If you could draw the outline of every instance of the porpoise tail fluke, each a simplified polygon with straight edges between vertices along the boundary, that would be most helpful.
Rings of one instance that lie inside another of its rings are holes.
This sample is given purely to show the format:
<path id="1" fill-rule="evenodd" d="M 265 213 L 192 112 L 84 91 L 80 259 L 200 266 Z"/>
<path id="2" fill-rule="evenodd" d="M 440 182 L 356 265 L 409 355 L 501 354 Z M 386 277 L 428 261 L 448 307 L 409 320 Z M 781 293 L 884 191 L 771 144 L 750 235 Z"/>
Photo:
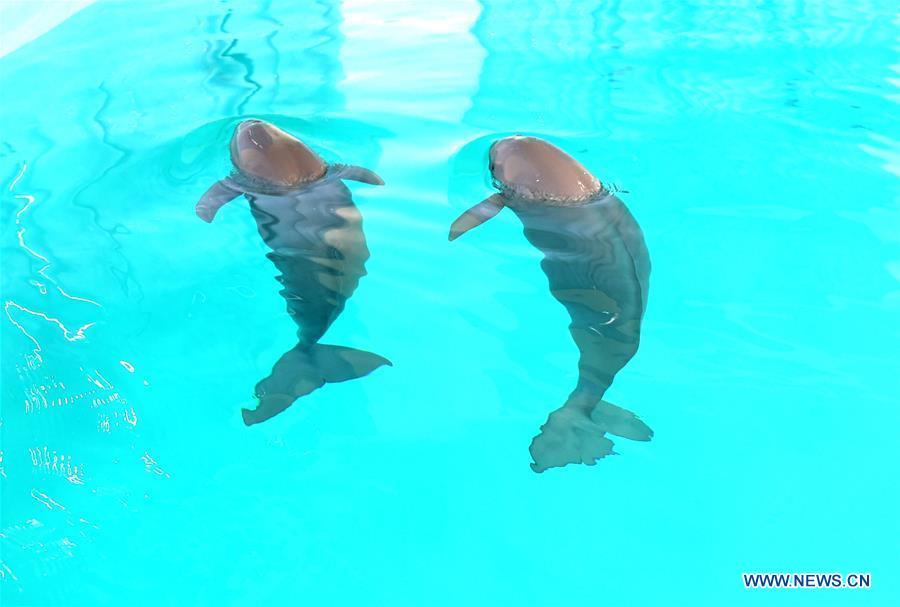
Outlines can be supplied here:
<path id="1" fill-rule="evenodd" d="M 573 394 L 563 406 L 550 414 L 545 424 L 540 427 L 541 433 L 533 439 L 529 450 L 534 462 L 530 465 L 535 472 L 542 472 L 550 468 L 581 463 L 593 466 L 597 460 L 614 453 L 612 441 L 604 435 L 608 434 L 639 441 L 650 441 L 654 432 L 632 412 L 602 400 L 592 405 L 590 397 L 580 394 Z"/>
<path id="2" fill-rule="evenodd" d="M 346 347 L 315 343 L 311 345 L 299 344 L 280 357 L 273 367 L 271 374 L 256 385 L 256 396 L 260 402 L 256 410 L 242 409 L 243 422 L 248 426 L 265 421 L 283 411 L 299 398 L 312 392 L 327 383 L 336 383 L 363 377 L 384 365 L 393 366 L 389 360 L 373 353 Z"/>

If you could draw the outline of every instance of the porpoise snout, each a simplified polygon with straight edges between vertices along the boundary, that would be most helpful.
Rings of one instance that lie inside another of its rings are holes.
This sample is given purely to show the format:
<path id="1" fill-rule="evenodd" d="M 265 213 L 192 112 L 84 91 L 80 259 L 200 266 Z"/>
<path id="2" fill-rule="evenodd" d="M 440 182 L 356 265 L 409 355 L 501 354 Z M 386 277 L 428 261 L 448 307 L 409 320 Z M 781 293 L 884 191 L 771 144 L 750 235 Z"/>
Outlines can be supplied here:
<path id="1" fill-rule="evenodd" d="M 238 126 L 236 131 L 240 132 L 255 125 L 260 125 L 264 124 L 263 121 L 256 119 L 250 119 L 242 121 Z"/>
<path id="2" fill-rule="evenodd" d="M 502 163 L 504 159 L 513 153 L 521 140 L 528 139 L 527 137 L 516 135 L 499 139 L 493 142 L 489 149 L 489 157 L 490 167 L 492 171 L 498 165 Z"/>
<path id="3" fill-rule="evenodd" d="M 277 128 L 270 125 L 261 120 L 255 119 L 250 119 L 240 122 L 235 130 L 234 140 L 238 142 L 238 147 L 254 147 L 258 149 L 264 149 L 264 147 L 271 143 L 272 139 L 269 131 L 277 131 Z"/>

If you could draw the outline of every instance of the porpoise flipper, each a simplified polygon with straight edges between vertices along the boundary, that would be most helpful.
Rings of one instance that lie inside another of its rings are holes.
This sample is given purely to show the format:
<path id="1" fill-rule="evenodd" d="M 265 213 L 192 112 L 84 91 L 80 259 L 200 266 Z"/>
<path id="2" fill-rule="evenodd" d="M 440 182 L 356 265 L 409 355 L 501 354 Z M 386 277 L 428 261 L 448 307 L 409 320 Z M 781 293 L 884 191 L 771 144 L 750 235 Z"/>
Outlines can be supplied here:
<path id="1" fill-rule="evenodd" d="M 385 183 L 382 178 L 373 171 L 366 168 L 354 165 L 341 165 L 338 175 L 342 179 L 346 179 L 379 186 Z"/>
<path id="2" fill-rule="evenodd" d="M 450 242 L 454 240 L 469 230 L 481 224 L 495 216 L 503 209 L 504 205 L 503 197 L 498 194 L 494 194 L 468 210 L 455 220 L 451 226 L 449 237 Z"/>
<path id="3" fill-rule="evenodd" d="M 195 207 L 195 211 L 198 216 L 207 223 L 211 223 L 219 209 L 224 205 L 244 193 L 232 185 L 230 180 L 223 179 L 216 182 L 205 192 Z"/>
<path id="4" fill-rule="evenodd" d="M 260 402 L 256 410 L 242 409 L 243 422 L 249 426 L 266 420 L 285 410 L 299 398 L 312 392 L 327 383 L 335 383 L 363 377 L 383 365 L 393 366 L 389 360 L 373 353 L 346 347 L 321 344 L 306 345 L 298 344 L 279 358 L 269 375 L 256 385 L 256 396 Z"/>

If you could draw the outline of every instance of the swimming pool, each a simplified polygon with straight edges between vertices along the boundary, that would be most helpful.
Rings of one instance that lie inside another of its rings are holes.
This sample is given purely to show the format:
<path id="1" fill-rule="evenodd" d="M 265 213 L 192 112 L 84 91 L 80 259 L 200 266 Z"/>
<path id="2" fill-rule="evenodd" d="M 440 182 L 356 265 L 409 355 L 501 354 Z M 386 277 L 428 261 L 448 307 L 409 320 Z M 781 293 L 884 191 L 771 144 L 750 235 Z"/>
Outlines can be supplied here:
<path id="1" fill-rule="evenodd" d="M 246 605 L 280 603 L 391 605 L 656 605 L 890 605 L 900 599 L 900 496 L 896 483 L 900 288 L 900 67 L 894 2 L 462 2 L 426 10 L 421 2 L 346 2 L 98 2 L 0 59 L 0 190 L 2 198 L 2 421 L 0 579 L 3 605 Z M 643 229 L 654 267 L 640 350 L 616 378 L 608 398 L 639 413 L 656 432 L 650 443 L 616 439 L 616 457 L 536 474 L 529 468 L 528 442 L 576 383 L 577 357 L 565 308 L 550 296 L 540 260 L 513 213 L 503 213 L 457 242 L 447 242 L 448 226 L 461 212 L 491 193 L 484 160 L 490 141 L 516 132 L 540 136 L 558 144 L 618 192 Z M 367 166 L 385 178 L 385 187 L 349 186 L 366 223 L 367 274 L 326 338 L 382 354 L 394 363 L 361 380 L 325 386 L 265 423 L 245 428 L 239 410 L 253 403 L 253 386 L 297 339 L 246 203 L 231 203 L 209 227 L 192 210 L 205 188 L 229 172 L 228 141 L 236 124 L 249 117 L 266 119 L 302 138 L 327 159 Z M 870 589 L 749 590 L 743 572 L 871 572 Z"/>

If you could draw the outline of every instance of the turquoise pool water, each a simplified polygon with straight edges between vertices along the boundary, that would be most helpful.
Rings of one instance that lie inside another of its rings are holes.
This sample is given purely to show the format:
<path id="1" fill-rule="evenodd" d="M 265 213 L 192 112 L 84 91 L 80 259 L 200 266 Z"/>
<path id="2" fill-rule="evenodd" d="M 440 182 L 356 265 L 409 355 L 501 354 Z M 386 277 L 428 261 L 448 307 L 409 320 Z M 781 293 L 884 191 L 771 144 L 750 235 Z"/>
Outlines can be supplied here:
<path id="1" fill-rule="evenodd" d="M 900 599 L 900 491 L 897 484 L 900 366 L 900 63 L 894 2 L 483 2 L 428 8 L 423 4 L 354 2 L 100 2 L 0 59 L 0 201 L 2 205 L 2 416 L 0 587 L 3 605 L 893 605 Z M 565 309 L 549 295 L 538 252 L 524 239 L 518 220 L 508 212 L 451 244 L 446 233 L 455 216 L 489 194 L 483 157 L 492 139 L 517 132 L 541 135 L 566 149 L 620 194 L 643 228 L 654 266 L 640 352 L 617 377 L 607 398 L 639 413 L 656 432 L 649 444 L 616 439 L 616 457 L 536 474 L 529 469 L 528 442 L 575 384 L 577 359 Z M 383 354 L 395 364 L 358 381 L 325 386 L 265 424 L 245 428 L 238 410 L 252 403 L 253 386 L 296 338 L 246 202 L 231 203 L 210 226 L 195 218 L 193 204 L 228 168 L 227 142 L 234 126 L 245 117 L 265 118 L 303 138 L 328 158 L 368 166 L 385 178 L 384 188 L 352 184 L 371 253 L 366 276 L 326 339 Z M 745 590 L 741 572 L 872 572 L 869 590 Z"/>

